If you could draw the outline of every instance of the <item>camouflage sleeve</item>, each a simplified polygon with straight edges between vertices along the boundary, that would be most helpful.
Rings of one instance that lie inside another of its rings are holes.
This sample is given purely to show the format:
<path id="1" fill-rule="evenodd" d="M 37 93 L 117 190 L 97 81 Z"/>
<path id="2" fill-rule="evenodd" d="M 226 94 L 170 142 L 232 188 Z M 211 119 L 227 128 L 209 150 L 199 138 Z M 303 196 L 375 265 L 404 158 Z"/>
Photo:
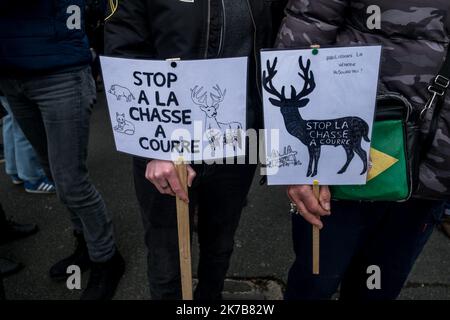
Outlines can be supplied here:
<path id="1" fill-rule="evenodd" d="M 277 39 L 276 47 L 283 48 L 308 46 L 314 44 L 329 45 L 335 43 L 339 27 L 344 23 L 346 10 L 348 5 L 348 0 L 290 0 L 285 10 L 286 16 L 281 25 Z"/>

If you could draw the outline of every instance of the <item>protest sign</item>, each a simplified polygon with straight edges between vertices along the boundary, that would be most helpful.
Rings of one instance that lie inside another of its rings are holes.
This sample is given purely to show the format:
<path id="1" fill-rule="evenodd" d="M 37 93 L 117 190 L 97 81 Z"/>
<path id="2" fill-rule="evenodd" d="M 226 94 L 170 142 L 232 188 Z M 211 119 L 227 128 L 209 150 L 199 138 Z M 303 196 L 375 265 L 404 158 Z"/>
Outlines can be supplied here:
<path id="1" fill-rule="evenodd" d="M 368 170 L 370 143 L 375 109 L 381 50 L 381 46 L 357 46 L 314 49 L 261 51 L 265 129 L 270 130 L 277 130 L 275 135 L 266 134 L 266 150 L 268 183 L 274 185 L 313 184 L 315 179 L 323 185 L 365 184 Z"/>
<path id="2" fill-rule="evenodd" d="M 185 161 L 205 161 L 245 155 L 246 145 L 245 133 L 246 125 L 247 63 L 247 58 L 238 58 L 184 61 L 156 61 L 101 57 L 102 72 L 110 116 L 117 150 L 146 158 L 173 161 L 182 187 L 187 193 L 187 170 Z M 189 204 L 177 197 L 176 201 L 182 295 L 184 300 L 192 300 L 192 280 L 190 242 Z"/>
<path id="3" fill-rule="evenodd" d="M 208 160 L 245 155 L 246 105 L 247 75 L 247 58 L 238 58 L 184 61 L 156 61 L 101 57 L 101 62 L 105 89 L 117 150 L 141 157 L 174 161 L 181 157 L 187 161 Z"/>

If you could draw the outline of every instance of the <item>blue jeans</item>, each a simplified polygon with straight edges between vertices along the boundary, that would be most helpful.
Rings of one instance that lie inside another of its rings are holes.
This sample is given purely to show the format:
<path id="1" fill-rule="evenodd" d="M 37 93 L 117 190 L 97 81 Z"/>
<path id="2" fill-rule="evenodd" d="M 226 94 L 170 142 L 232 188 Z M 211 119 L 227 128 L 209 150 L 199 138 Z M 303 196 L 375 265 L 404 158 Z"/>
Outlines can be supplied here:
<path id="1" fill-rule="evenodd" d="M 300 216 L 296 214 L 292 216 L 293 239 L 296 258 L 289 272 L 288 282 L 285 298 L 291 300 L 330 299 L 341 284 L 340 300 L 354 300 L 395 299 L 399 294 L 415 262 L 443 213 L 443 203 L 423 200 L 410 200 L 404 203 L 386 202 L 375 203 L 340 201 L 332 203 L 332 216 L 322 218 L 324 226 L 320 233 L 320 275 L 312 275 L 312 227 Z M 367 283 L 369 276 L 366 269 L 372 265 L 380 266 L 381 276 L 381 289 L 368 290 Z"/>
<path id="2" fill-rule="evenodd" d="M 102 262 L 110 259 L 115 254 L 115 244 L 113 236 L 113 226 L 102 197 L 90 181 L 86 163 L 92 102 L 95 96 L 95 85 L 92 78 L 89 66 L 85 68 L 45 75 L 0 79 L 0 89 L 6 96 L 15 117 L 24 133 L 36 151 L 47 176 L 52 178 L 55 183 L 58 196 L 69 210 L 75 231 L 84 233 L 91 259 L 96 262 Z"/>
<path id="3" fill-rule="evenodd" d="M 20 179 L 34 183 L 46 175 L 39 162 L 37 156 L 33 148 L 21 130 L 19 125 L 12 114 L 10 107 L 5 97 L 0 96 L 0 102 L 5 108 L 8 113 L 3 119 L 3 133 L 5 165 L 5 170 L 8 175 L 17 175 Z"/>

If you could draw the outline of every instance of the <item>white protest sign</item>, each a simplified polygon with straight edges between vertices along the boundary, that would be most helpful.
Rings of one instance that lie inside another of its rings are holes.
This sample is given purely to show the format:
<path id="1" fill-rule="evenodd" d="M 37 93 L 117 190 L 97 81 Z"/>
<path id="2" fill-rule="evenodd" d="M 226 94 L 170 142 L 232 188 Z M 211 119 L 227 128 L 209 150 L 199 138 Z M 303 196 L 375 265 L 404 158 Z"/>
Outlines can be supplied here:
<path id="1" fill-rule="evenodd" d="M 147 158 L 175 161 L 181 156 L 187 161 L 211 160 L 245 155 L 246 105 L 247 77 L 247 58 L 238 58 L 184 61 L 156 61 L 101 57 L 101 62 L 105 89 L 117 151 Z"/>
<path id="2" fill-rule="evenodd" d="M 272 185 L 312 184 L 315 179 L 322 185 L 359 185 L 366 184 L 369 159 L 370 142 L 375 110 L 381 52 L 381 46 L 357 46 L 351 47 L 322 48 L 315 52 L 311 49 L 299 50 L 261 51 L 265 126 L 268 131 L 266 135 L 266 151 L 268 183 Z"/>

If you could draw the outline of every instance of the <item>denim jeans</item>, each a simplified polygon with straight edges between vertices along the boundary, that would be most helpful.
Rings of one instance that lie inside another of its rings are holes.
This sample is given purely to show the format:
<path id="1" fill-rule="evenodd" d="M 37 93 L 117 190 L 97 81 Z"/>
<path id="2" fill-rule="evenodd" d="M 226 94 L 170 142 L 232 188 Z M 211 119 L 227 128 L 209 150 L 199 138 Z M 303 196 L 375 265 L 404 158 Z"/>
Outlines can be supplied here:
<path id="1" fill-rule="evenodd" d="M 193 165 L 197 174 L 192 187 L 189 191 L 190 203 L 191 225 L 196 204 L 198 207 L 198 236 L 200 252 L 199 263 L 197 272 L 199 281 L 194 294 L 194 299 L 201 300 L 216 300 L 220 298 L 234 245 L 234 237 L 249 188 L 257 165 Z M 181 298 L 180 272 L 177 231 L 176 202 L 174 197 L 160 194 L 156 188 L 145 177 L 146 160 L 134 158 L 134 177 L 137 196 L 141 210 L 145 232 L 145 240 L 148 252 L 148 274 L 151 296 L 153 300 L 168 299 L 177 300 Z"/>
<path id="2" fill-rule="evenodd" d="M 86 163 L 92 102 L 95 96 L 95 86 L 88 66 L 84 68 L 46 75 L 0 79 L 0 89 L 6 96 L 15 117 L 24 133 L 36 151 L 40 161 L 48 177 L 52 177 L 55 183 L 58 196 L 68 209 L 70 213 L 73 226 L 76 232 L 83 232 L 87 243 L 91 259 L 96 262 L 102 262 L 109 259 L 114 255 L 115 249 L 113 234 L 113 226 L 102 197 L 90 181 Z"/>
<path id="3" fill-rule="evenodd" d="M 325 227 L 320 231 L 320 275 L 312 275 L 312 227 L 300 216 L 296 214 L 292 217 L 293 240 L 296 259 L 289 272 L 288 282 L 285 299 L 292 300 L 330 299 L 340 285 L 340 300 L 370 300 L 379 299 L 384 300 L 395 299 L 399 294 L 416 260 L 430 236 L 443 211 L 443 203 L 423 200 L 410 200 L 404 203 L 386 202 L 377 203 L 338 201 L 332 203 L 331 216 L 322 218 Z M 372 265 L 379 266 L 381 275 L 381 289 L 368 290 L 367 283 L 369 276 L 366 269 Z"/>
<path id="4" fill-rule="evenodd" d="M 11 109 L 5 97 L 0 96 L 0 102 L 5 108 L 8 113 L 3 119 L 3 134 L 5 165 L 5 170 L 8 175 L 17 175 L 20 179 L 34 183 L 46 175 L 39 162 L 37 156 L 33 148 L 21 130 L 19 125 L 12 114 Z"/>

